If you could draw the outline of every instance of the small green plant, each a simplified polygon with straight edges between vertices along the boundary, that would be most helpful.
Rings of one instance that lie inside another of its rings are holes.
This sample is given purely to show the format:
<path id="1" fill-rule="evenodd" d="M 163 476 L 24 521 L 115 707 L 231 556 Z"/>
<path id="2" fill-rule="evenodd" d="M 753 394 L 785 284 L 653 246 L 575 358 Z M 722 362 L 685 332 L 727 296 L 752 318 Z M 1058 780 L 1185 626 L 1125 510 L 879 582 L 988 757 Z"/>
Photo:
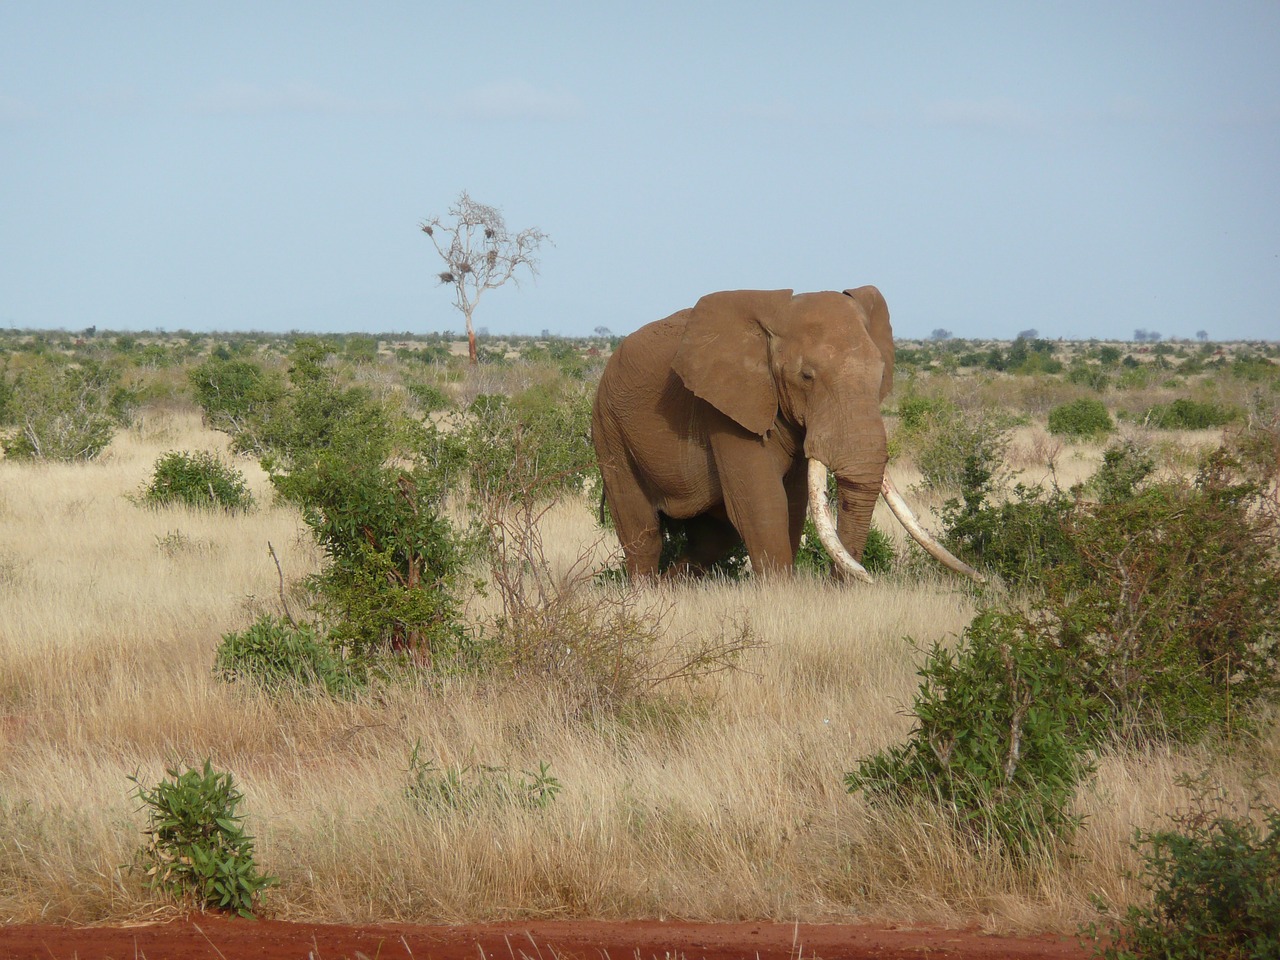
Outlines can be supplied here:
<path id="1" fill-rule="evenodd" d="M 1114 431 L 1115 425 L 1106 407 L 1101 400 L 1091 397 L 1083 397 L 1051 409 L 1048 416 L 1048 430 L 1051 434 L 1075 438 L 1089 438 L 1103 436 Z"/>
<path id="2" fill-rule="evenodd" d="M 207 450 L 193 453 L 170 451 L 155 461 L 152 479 L 144 488 L 139 498 L 140 503 L 153 506 L 183 505 L 196 508 L 219 509 L 229 512 L 242 512 L 251 509 L 254 501 L 243 474 Z"/>
<path id="3" fill-rule="evenodd" d="M 1109 960 L 1161 960 L 1172 957 L 1235 960 L 1271 960 L 1280 955 L 1280 810 L 1266 806 L 1236 817 L 1202 792 L 1187 810 L 1174 817 L 1174 829 L 1138 832 L 1133 846 L 1142 856 L 1141 882 L 1151 896 L 1149 904 L 1130 906 L 1121 920 L 1110 928 L 1094 955 Z M 1096 926 L 1084 931 L 1096 939 Z"/>
<path id="4" fill-rule="evenodd" d="M 923 678 L 912 707 L 918 722 L 908 742 L 862 760 L 844 779 L 848 791 L 864 790 L 871 803 L 932 804 L 950 818 L 979 849 L 997 844 L 1016 860 L 1026 860 L 1071 837 L 1079 820 L 1070 810 L 1078 783 L 1093 770 L 1080 742 L 1071 736 L 1072 718 L 1090 708 L 1077 686 L 1070 662 L 1051 640 L 1020 614 L 990 610 L 980 613 L 966 629 L 955 651 L 935 643 L 918 674 Z"/>
<path id="5" fill-rule="evenodd" d="M 1146 409 L 1141 418 L 1142 422 L 1152 427 L 1160 429 L 1184 429 L 1188 430 L 1207 429 L 1222 426 L 1236 419 L 1238 415 L 1236 411 L 1224 408 L 1214 403 L 1197 401 L 1186 398 L 1178 398 L 1167 404 L 1159 404 Z"/>
<path id="6" fill-rule="evenodd" d="M 417 810 L 426 813 L 437 812 L 442 809 L 471 810 L 487 805 L 533 809 L 545 809 L 553 803 L 563 788 L 561 782 L 550 773 L 550 763 L 540 760 L 537 771 L 523 771 L 518 775 L 506 767 L 481 764 L 452 765 L 442 768 L 421 756 L 421 741 L 415 741 L 410 753 L 408 774 L 409 780 L 403 794 Z"/>
<path id="7" fill-rule="evenodd" d="M 139 856 L 149 887 L 181 900 L 192 901 L 201 909 L 218 909 L 252 918 L 254 906 L 265 890 L 279 881 L 261 873 L 255 860 L 253 839 L 244 832 L 242 816 L 236 812 L 244 796 L 234 785 L 231 773 L 215 771 L 206 759 L 202 769 L 167 769 L 167 777 L 153 787 L 144 787 L 136 776 L 128 778 L 136 785 L 135 795 L 148 812 L 147 841 Z"/>
<path id="8" fill-rule="evenodd" d="M 349 697 L 368 685 L 370 668 L 362 658 L 347 655 L 309 624 L 294 625 L 283 619 L 263 615 L 246 630 L 225 633 L 215 655 L 214 676 L 225 682 L 248 681 L 272 693 L 319 688 L 332 696 Z"/>

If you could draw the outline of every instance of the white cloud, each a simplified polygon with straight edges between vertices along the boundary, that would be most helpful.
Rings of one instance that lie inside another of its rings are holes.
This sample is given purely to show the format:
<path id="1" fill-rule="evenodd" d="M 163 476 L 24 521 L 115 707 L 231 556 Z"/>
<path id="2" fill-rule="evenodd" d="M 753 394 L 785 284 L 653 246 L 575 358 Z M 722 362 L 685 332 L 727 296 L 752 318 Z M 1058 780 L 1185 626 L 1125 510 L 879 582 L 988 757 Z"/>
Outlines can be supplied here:
<path id="1" fill-rule="evenodd" d="M 535 120 L 540 121 L 562 121 L 576 119 L 584 113 L 584 107 L 580 99 L 569 93 L 538 88 L 524 80 L 506 80 L 493 82 L 470 89 L 438 111 L 463 119 L 475 119 L 489 121 Z"/>

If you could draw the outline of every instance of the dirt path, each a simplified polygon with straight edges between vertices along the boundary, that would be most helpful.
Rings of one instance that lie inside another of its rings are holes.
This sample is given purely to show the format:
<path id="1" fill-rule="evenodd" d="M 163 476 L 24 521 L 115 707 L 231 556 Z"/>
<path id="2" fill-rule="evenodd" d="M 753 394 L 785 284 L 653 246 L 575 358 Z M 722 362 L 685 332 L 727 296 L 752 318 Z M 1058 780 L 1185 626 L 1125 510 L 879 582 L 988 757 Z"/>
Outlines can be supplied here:
<path id="1" fill-rule="evenodd" d="M 538 960 L 804 960 L 890 960 L 894 958 L 947 958 L 951 960 L 1082 960 L 1090 955 L 1074 938 L 1054 936 L 1008 938 L 935 928 L 753 923 L 705 924 L 674 922 L 586 922 L 568 921 L 449 926 L 374 925 L 366 926 L 317 925 L 198 916 L 184 921 L 127 927 L 0 926 L 0 957 L 4 960 L 142 960 L 284 960 Z"/>

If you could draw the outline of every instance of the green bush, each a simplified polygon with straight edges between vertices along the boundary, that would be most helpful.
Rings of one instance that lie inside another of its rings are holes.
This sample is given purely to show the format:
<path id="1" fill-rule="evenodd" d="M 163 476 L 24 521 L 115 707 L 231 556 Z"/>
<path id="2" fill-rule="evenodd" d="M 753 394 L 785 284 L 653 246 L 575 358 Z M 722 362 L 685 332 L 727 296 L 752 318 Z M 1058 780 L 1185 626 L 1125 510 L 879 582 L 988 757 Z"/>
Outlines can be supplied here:
<path id="1" fill-rule="evenodd" d="M 1110 449 L 1093 480 L 1070 493 L 1015 488 L 1014 499 L 996 503 L 988 471 L 974 469 L 966 477 L 963 505 L 953 499 L 943 508 L 944 540 L 964 558 L 1015 583 L 1036 588 L 1028 603 L 1032 616 L 1076 662 L 1081 689 L 1099 705 L 1089 720 L 1088 737 L 1194 741 L 1213 729 L 1228 731 L 1247 723 L 1250 708 L 1280 696 L 1280 678 L 1273 665 L 1279 643 L 1273 624 L 1280 622 L 1280 565 L 1275 554 L 1280 510 L 1263 485 L 1237 479 L 1234 463 L 1222 452 L 1211 458 L 1194 482 L 1150 481 L 1151 459 L 1130 446 Z M 1085 489 L 1098 493 L 1097 502 L 1084 499 Z"/>
<path id="2" fill-rule="evenodd" d="M 19 372 L 13 383 L 12 394 L 7 403 L 8 417 L 19 429 L 3 443 L 6 455 L 13 459 L 34 460 L 85 461 L 95 459 L 109 444 L 117 427 L 129 419 L 129 394 L 121 388 L 115 372 L 91 361 L 75 365 L 41 357 Z"/>
<path id="3" fill-rule="evenodd" d="M 205 451 L 193 453 L 172 451 L 157 459 L 154 465 L 152 478 L 142 491 L 139 501 L 152 506 L 179 504 L 197 508 L 220 509 L 230 512 L 245 511 L 253 507 L 253 498 L 242 473 L 219 459 L 215 454 Z"/>
<path id="4" fill-rule="evenodd" d="M 1075 681 L 1071 664 L 1054 643 L 1020 615 L 989 610 L 974 618 L 954 651 L 935 643 L 919 673 L 923 680 L 911 708 L 918 721 L 908 741 L 859 762 L 858 768 L 844 777 L 848 791 L 864 790 L 871 802 L 906 806 L 935 805 L 981 850 L 996 844 L 1015 859 L 1024 860 L 1070 838 L 1079 820 L 1069 812 L 1078 784 L 1092 769 L 1079 741 L 1071 736 L 1072 718 L 1089 708 Z"/>
<path id="5" fill-rule="evenodd" d="M 189 376 L 197 404 L 201 407 L 206 425 L 235 437 L 253 429 L 259 417 L 281 400 L 285 385 L 278 375 L 266 373 L 252 361 L 214 355 L 191 370 Z M 253 443 L 245 441 L 245 449 L 253 449 Z"/>
<path id="6" fill-rule="evenodd" d="M 1214 403 L 1196 401 L 1185 398 L 1178 398 L 1167 404 L 1156 405 L 1147 409 L 1142 416 L 1143 423 L 1159 429 L 1208 429 L 1225 425 L 1235 419 L 1237 414 Z"/>
<path id="7" fill-rule="evenodd" d="M 309 580 L 318 612 L 329 627 L 331 639 L 363 655 L 386 649 L 411 651 L 420 662 L 456 661 L 468 655 L 470 640 L 462 625 L 458 592 L 461 570 L 475 545 L 442 514 L 443 487 L 438 477 L 422 466 L 396 467 L 348 457 L 335 450 L 279 480 L 282 489 L 292 501 L 302 505 L 304 519 L 327 557 L 326 568 Z"/>
<path id="8" fill-rule="evenodd" d="M 315 627 L 305 623 L 296 626 L 283 619 L 264 615 L 246 630 L 224 634 L 215 654 L 214 675 L 223 682 L 247 681 L 273 693 L 319 687 L 332 696 L 348 698 L 367 686 L 371 674 L 366 662 L 356 657 L 345 656 L 342 650 L 317 632 Z"/>
<path id="9" fill-rule="evenodd" d="M 939 398 L 914 397 L 909 395 L 899 405 L 900 432 L 895 438 L 899 445 L 909 448 L 923 475 L 922 486 L 936 490 L 953 489 L 960 485 L 968 462 L 972 461 L 987 466 L 994 472 L 1003 461 L 1013 423 L 1011 418 L 993 411 L 965 412 L 950 401 Z"/>
<path id="10" fill-rule="evenodd" d="M 244 796 L 234 785 L 230 773 L 215 771 L 207 759 L 201 769 L 167 769 L 168 778 L 147 789 L 134 777 L 129 778 L 137 787 L 135 794 L 148 812 L 147 843 L 139 856 L 150 888 L 182 900 L 193 901 L 197 907 L 231 911 L 250 918 L 255 904 L 266 889 L 278 881 L 261 873 L 255 861 L 252 838 L 244 833 L 242 818 L 236 811 Z"/>
<path id="11" fill-rule="evenodd" d="M 406 389 L 422 413 L 429 413 L 448 409 L 452 406 L 452 402 L 448 395 L 437 386 L 430 384 L 413 382 L 406 385 Z"/>
<path id="12" fill-rule="evenodd" d="M 1162 960 L 1166 958 L 1229 958 L 1241 960 L 1271 960 L 1280 955 L 1280 810 L 1264 806 L 1260 822 L 1247 814 L 1235 817 L 1198 797 L 1192 808 L 1174 818 L 1175 830 L 1139 831 L 1133 848 L 1142 854 L 1141 881 L 1151 896 L 1150 904 L 1130 906 L 1121 921 L 1108 929 L 1106 940 L 1094 953 L 1106 960 Z M 1096 928 L 1086 932 L 1096 937 Z"/>
<path id="13" fill-rule="evenodd" d="M 494 493 L 502 490 L 546 499 L 563 492 L 582 490 L 587 479 L 595 472 L 595 457 L 590 441 L 591 392 L 574 388 L 534 387 L 510 399 L 497 395 L 480 395 L 468 408 L 455 440 L 465 448 L 471 487 L 475 493 Z"/>
<path id="14" fill-rule="evenodd" d="M 1277 699 L 1280 682 L 1274 663 L 1280 642 L 1280 567 L 1275 550 L 1278 532 L 1276 502 L 1256 485 L 1234 480 L 1229 460 L 1217 454 L 1191 483 L 1168 481 L 1141 485 L 1132 496 L 1091 504 L 1082 501 L 1069 515 L 1065 528 L 1076 555 L 1047 579 L 1042 614 L 1055 624 L 1059 643 L 1078 661 L 1083 685 L 1104 705 L 1092 718 L 1097 731 L 1143 740 L 1164 739 L 1193 742 L 1211 730 L 1233 731 L 1248 724 L 1251 707 Z"/>
<path id="15" fill-rule="evenodd" d="M 1051 434 L 1062 436 L 1081 438 L 1097 437 L 1112 432 L 1115 428 L 1114 423 L 1104 404 L 1096 398 L 1084 397 L 1053 408 L 1048 414 L 1048 429 Z"/>
<path id="16" fill-rule="evenodd" d="M 960 480 L 961 497 L 947 500 L 942 508 L 943 542 L 958 555 L 1012 583 L 1034 586 L 1052 575 L 1055 567 L 1075 558 L 1075 551 L 1064 530 L 1065 520 L 1074 502 L 1055 487 L 1048 490 L 1016 484 L 1011 499 L 999 500 L 993 464 L 987 459 L 971 455 L 965 462 Z"/>

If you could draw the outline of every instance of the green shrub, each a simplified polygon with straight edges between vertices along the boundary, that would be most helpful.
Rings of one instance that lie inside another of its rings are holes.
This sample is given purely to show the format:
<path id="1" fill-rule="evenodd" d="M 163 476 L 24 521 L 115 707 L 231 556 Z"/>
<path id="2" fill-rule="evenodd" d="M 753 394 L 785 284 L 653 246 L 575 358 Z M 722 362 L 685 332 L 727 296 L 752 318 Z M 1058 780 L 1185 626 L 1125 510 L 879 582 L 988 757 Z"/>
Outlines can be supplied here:
<path id="1" fill-rule="evenodd" d="M 1120 922 L 1112 926 L 1095 955 L 1111 960 L 1162 960 L 1166 958 L 1238 958 L 1242 960 L 1270 960 L 1280 955 L 1280 810 L 1266 806 L 1260 811 L 1262 823 L 1247 814 L 1235 817 L 1200 798 L 1187 810 L 1174 818 L 1175 829 L 1137 833 L 1134 849 L 1142 854 L 1141 882 L 1151 896 L 1150 904 L 1130 906 Z M 1096 928 L 1086 932 L 1096 937 Z"/>
<path id="2" fill-rule="evenodd" d="M 993 463 L 971 455 L 965 462 L 960 481 L 961 499 L 948 499 L 942 508 L 943 542 L 958 555 L 1012 583 L 1033 586 L 1053 575 L 1054 568 L 1075 558 L 1075 550 L 1064 529 L 1065 520 L 1073 506 L 1073 500 L 1054 486 L 1048 490 L 1016 484 L 1011 499 L 999 500 Z"/>
<path id="3" fill-rule="evenodd" d="M 1093 718 L 1095 730 L 1140 740 L 1165 739 L 1193 742 L 1213 729 L 1230 733 L 1248 723 L 1251 708 L 1280 694 L 1275 659 L 1280 642 L 1280 566 L 1275 551 L 1278 533 L 1276 503 L 1257 485 L 1234 481 L 1229 461 L 1220 455 L 1210 460 L 1193 483 L 1170 481 L 1144 484 L 1130 497 L 1092 504 L 1081 502 L 1067 518 L 1066 529 L 1076 559 L 1063 563 L 1047 581 L 1042 611 L 1055 625 L 1059 643 L 1078 661 L 1082 683 L 1103 705 Z"/>
<path id="4" fill-rule="evenodd" d="M 245 511 L 253 507 L 253 498 L 242 473 L 219 459 L 215 454 L 205 451 L 193 453 L 172 451 L 157 459 L 154 465 L 152 478 L 142 491 L 139 501 L 152 506 L 179 504 L 197 508 L 221 509 L 230 512 Z"/>
<path id="5" fill-rule="evenodd" d="M 11 396 L 7 403 L 8 417 L 19 429 L 3 443 L 6 455 L 13 459 L 33 460 L 84 461 L 95 459 L 109 444 L 118 426 L 127 421 L 129 414 L 128 393 L 121 388 L 113 371 L 89 360 L 75 366 L 41 357 L 20 372 L 14 380 Z"/>
<path id="6" fill-rule="evenodd" d="M 1115 428 L 1114 423 L 1104 404 L 1096 398 L 1084 397 L 1053 408 L 1048 414 L 1048 429 L 1051 434 L 1062 436 L 1082 438 L 1096 437 L 1112 432 Z"/>
<path id="7" fill-rule="evenodd" d="M 266 889 L 278 881 L 261 873 L 255 861 L 252 838 L 244 833 L 242 818 L 236 811 L 244 796 L 234 785 L 230 773 L 215 771 L 207 759 L 201 769 L 167 769 L 168 778 L 147 789 L 134 777 L 129 778 L 137 787 L 135 794 L 148 812 L 147 843 L 139 856 L 150 888 L 185 901 L 193 901 L 197 907 L 231 911 L 250 918 L 255 904 Z"/>
<path id="8" fill-rule="evenodd" d="M 225 682 L 248 681 L 272 693 L 320 687 L 331 696 L 349 697 L 367 686 L 370 672 L 366 663 L 358 658 L 348 656 L 309 624 L 294 625 L 283 619 L 263 615 L 245 631 L 225 633 L 215 655 L 214 676 Z"/>
<path id="9" fill-rule="evenodd" d="M 595 457 L 590 441 L 591 392 L 573 388 L 534 387 L 510 399 L 497 395 L 479 395 L 468 408 L 457 436 L 467 453 L 467 463 L 472 490 L 477 493 L 506 490 L 545 499 L 565 491 L 582 491 L 585 482 L 595 471 Z"/>
<path id="10" fill-rule="evenodd" d="M 911 450 L 923 476 L 922 486 L 936 490 L 953 489 L 960 485 L 968 462 L 973 461 L 987 466 L 994 472 L 1003 461 L 1013 421 L 1007 416 L 988 410 L 967 413 L 949 401 L 933 398 L 923 400 L 907 397 L 899 407 L 901 445 Z"/>
<path id="11" fill-rule="evenodd" d="M 864 790 L 872 804 L 887 802 L 904 806 L 935 805 L 981 850 L 995 844 L 1021 861 L 1070 838 L 1079 820 L 1069 812 L 1078 783 L 1092 770 L 1079 742 L 1071 736 L 1072 718 L 1089 708 L 1075 682 L 1071 665 L 1054 643 L 1020 615 L 989 610 L 974 618 L 954 652 L 935 643 L 919 673 L 923 680 L 911 708 L 918 721 L 908 741 L 859 762 L 858 768 L 844 777 L 848 791 Z"/>
<path id="12" fill-rule="evenodd" d="M 227 433 L 235 438 L 253 429 L 256 422 L 270 408 L 279 402 L 284 392 L 284 383 L 278 375 L 264 372 L 261 367 L 251 361 L 214 355 L 191 370 L 189 376 L 197 404 L 201 407 L 205 423 L 212 428 Z M 243 445 L 245 449 L 253 449 L 253 444 L 247 440 Z"/>
<path id="13" fill-rule="evenodd" d="M 429 413 L 448 409 L 452 406 L 452 402 L 448 395 L 436 385 L 415 382 L 406 385 L 407 390 L 422 413 Z"/>
<path id="14" fill-rule="evenodd" d="M 1237 414 L 1214 403 L 1196 401 L 1185 398 L 1178 398 L 1167 404 L 1156 405 L 1147 409 L 1142 416 L 1142 420 L 1148 425 L 1159 429 L 1208 429 L 1225 425 L 1235 419 Z"/>
<path id="15" fill-rule="evenodd" d="M 963 557 L 1015 583 L 1037 589 L 1028 602 L 1032 616 L 1076 662 L 1080 688 L 1099 705 L 1089 720 L 1088 737 L 1194 741 L 1213 729 L 1231 730 L 1248 722 L 1250 708 L 1280 695 L 1280 678 L 1273 665 L 1280 639 L 1273 628 L 1280 619 L 1280 565 L 1275 554 L 1280 510 L 1263 485 L 1236 479 L 1234 463 L 1222 452 L 1211 458 L 1194 482 L 1150 482 L 1151 459 L 1129 445 L 1109 450 L 1093 480 L 1071 493 L 1015 488 L 1014 499 L 996 503 L 988 471 L 972 469 L 963 488 L 964 504 L 951 500 L 943 509 L 944 540 Z M 1085 489 L 1099 494 L 1096 503 L 1083 498 Z"/>
<path id="16" fill-rule="evenodd" d="M 331 638 L 362 655 L 385 649 L 410 651 L 419 661 L 442 664 L 467 659 L 472 642 L 462 625 L 458 592 L 461 570 L 474 545 L 442 513 L 443 488 L 438 478 L 422 467 L 393 467 L 330 453 L 281 480 L 290 499 L 303 505 L 304 518 L 327 557 L 326 568 L 310 579 L 318 611 L 329 626 Z"/>

